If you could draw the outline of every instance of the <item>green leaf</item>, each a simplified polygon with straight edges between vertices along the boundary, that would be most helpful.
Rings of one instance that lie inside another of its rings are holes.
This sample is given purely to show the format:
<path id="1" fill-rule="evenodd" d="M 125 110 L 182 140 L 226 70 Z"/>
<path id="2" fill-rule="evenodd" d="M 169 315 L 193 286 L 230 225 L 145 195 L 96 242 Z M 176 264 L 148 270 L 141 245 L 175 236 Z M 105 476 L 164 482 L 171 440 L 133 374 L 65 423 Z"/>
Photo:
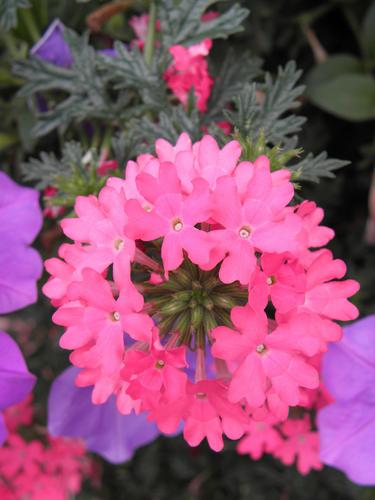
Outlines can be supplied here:
<path id="1" fill-rule="evenodd" d="M 367 56 L 373 64 L 375 61 L 375 1 L 373 1 L 366 14 L 364 19 L 362 33 L 362 42 Z"/>
<path id="2" fill-rule="evenodd" d="M 346 120 L 353 121 L 359 121 L 373 119 L 375 118 L 375 79 L 369 75 L 355 74 L 345 74 L 339 76 L 319 85 L 314 86 L 309 89 L 308 95 L 313 103 L 324 110 Z"/>
<path id="3" fill-rule="evenodd" d="M 154 110 L 163 110 L 168 103 L 166 87 L 163 78 L 163 72 L 164 68 L 161 59 L 161 55 L 159 51 L 155 51 L 151 66 L 147 65 L 145 61 L 144 55 L 136 45 L 129 51 L 122 43 L 116 42 L 115 47 L 118 55 L 114 57 L 103 55 L 99 56 L 99 67 L 107 76 L 108 81 L 113 84 L 114 89 L 119 90 L 133 89 L 142 99 L 147 108 Z"/>
<path id="4" fill-rule="evenodd" d="M 130 128 L 134 127 L 136 131 L 139 141 L 147 141 L 149 145 L 153 145 L 158 138 L 163 138 L 174 143 L 180 134 L 185 131 L 189 134 L 193 141 L 199 140 L 202 135 L 202 125 L 200 119 L 200 115 L 195 108 L 189 115 L 182 106 L 174 106 L 163 112 L 159 113 L 157 120 L 152 120 L 147 116 L 138 122 L 134 122 Z"/>
<path id="5" fill-rule="evenodd" d="M 27 8 L 31 6 L 28 0 L 0 0 L 0 27 L 6 31 L 8 31 L 12 28 L 16 26 L 17 22 L 17 8 Z"/>
<path id="6" fill-rule="evenodd" d="M 211 122 L 215 120 L 219 120 L 224 118 L 223 111 L 226 106 L 233 101 L 236 96 L 240 93 L 245 85 L 252 81 L 261 74 L 261 67 L 262 61 L 258 58 L 247 53 L 243 53 L 238 57 L 233 50 L 229 50 L 223 62 L 220 62 L 219 70 L 213 73 L 214 79 L 214 83 L 208 104 L 208 109 L 203 118 L 207 122 Z"/>
<path id="7" fill-rule="evenodd" d="M 310 153 L 302 160 L 293 166 L 286 167 L 293 172 L 292 179 L 299 181 L 304 181 L 319 182 L 320 178 L 335 178 L 334 171 L 347 165 L 351 162 L 337 159 L 328 158 L 326 152 L 323 152 L 315 157 Z"/>
<path id="8" fill-rule="evenodd" d="M 18 140 L 17 136 L 11 134 L 3 133 L 0 132 L 0 151 L 6 149 L 6 148 L 15 144 L 19 141 Z"/>
<path id="9" fill-rule="evenodd" d="M 158 0 L 157 5 L 157 16 L 161 23 L 162 45 L 167 50 L 173 45 L 178 44 L 185 45 L 189 45 L 200 42 L 203 38 L 225 38 L 231 34 L 235 33 L 242 30 L 241 23 L 247 16 L 249 11 L 238 4 L 232 5 L 227 11 L 216 18 L 206 22 L 201 23 L 201 18 L 205 11 L 214 4 L 218 3 L 218 0 Z"/>
<path id="10" fill-rule="evenodd" d="M 340 75 L 347 74 L 363 73 L 363 67 L 361 61 L 357 58 L 348 54 L 340 54 L 331 56 L 330 56 L 323 62 L 315 66 L 309 73 L 306 80 L 306 93 L 309 97 L 310 90 L 312 92 L 314 88 L 330 81 Z"/>
<path id="11" fill-rule="evenodd" d="M 267 142 L 273 145 L 283 144 L 289 140 L 292 135 L 298 132 L 305 121 L 305 117 L 297 116 L 290 112 L 298 106 L 297 98 L 302 94 L 304 87 L 296 84 L 301 75 L 301 71 L 297 70 L 295 62 L 291 61 L 283 68 L 279 68 L 277 78 L 273 79 L 270 74 L 266 74 L 264 83 L 247 84 L 235 100 L 236 106 L 236 111 L 224 111 L 225 116 L 234 126 L 238 133 L 244 137 L 251 137 L 255 142 L 261 132 L 265 135 Z"/>

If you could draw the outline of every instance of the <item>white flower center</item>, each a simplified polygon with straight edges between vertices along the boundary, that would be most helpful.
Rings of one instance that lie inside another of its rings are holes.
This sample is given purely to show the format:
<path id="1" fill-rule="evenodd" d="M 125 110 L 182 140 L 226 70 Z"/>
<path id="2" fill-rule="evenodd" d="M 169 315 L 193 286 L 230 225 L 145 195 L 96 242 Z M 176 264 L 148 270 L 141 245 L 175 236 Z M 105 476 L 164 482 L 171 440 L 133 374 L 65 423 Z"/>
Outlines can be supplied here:
<path id="1" fill-rule="evenodd" d="M 239 230 L 239 234 L 241 238 L 246 239 L 249 237 L 251 233 L 251 229 L 248 227 L 243 227 Z"/>
<path id="2" fill-rule="evenodd" d="M 180 232 L 183 228 L 183 223 L 179 220 L 178 220 L 173 223 L 173 227 L 174 231 Z"/>
<path id="3" fill-rule="evenodd" d="M 113 320 L 115 321 L 119 321 L 120 319 L 120 313 L 116 311 L 114 312 L 113 313 Z"/>
<path id="4" fill-rule="evenodd" d="M 124 245 L 124 241 L 121 239 L 116 239 L 114 243 L 114 245 L 115 249 L 119 251 L 122 250 L 122 249 Z"/>
<path id="5" fill-rule="evenodd" d="M 264 352 L 266 348 L 264 344 L 260 344 L 256 346 L 256 351 L 260 354 Z"/>
<path id="6" fill-rule="evenodd" d="M 157 369 L 161 369 L 165 366 L 165 362 L 162 360 L 158 360 L 155 364 L 155 366 Z"/>

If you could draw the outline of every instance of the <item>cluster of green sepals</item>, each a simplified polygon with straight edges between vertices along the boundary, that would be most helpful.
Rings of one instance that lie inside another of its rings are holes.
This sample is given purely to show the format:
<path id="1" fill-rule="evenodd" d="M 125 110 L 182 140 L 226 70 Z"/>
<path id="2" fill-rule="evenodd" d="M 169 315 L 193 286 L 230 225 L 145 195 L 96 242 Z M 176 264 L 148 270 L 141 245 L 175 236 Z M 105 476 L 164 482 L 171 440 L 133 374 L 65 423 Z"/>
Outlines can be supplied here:
<path id="1" fill-rule="evenodd" d="M 217 326 L 226 326 L 233 327 L 230 318 L 230 311 L 234 306 L 246 304 L 248 297 L 247 288 L 242 286 L 237 282 L 230 284 L 223 284 L 218 277 L 218 271 L 216 267 L 210 271 L 204 271 L 185 258 L 183 264 L 175 271 L 169 273 L 168 280 L 158 285 L 147 284 L 142 286 L 146 302 L 151 308 L 148 312 L 156 318 L 161 337 L 174 332 L 178 333 L 177 345 L 186 344 L 192 349 L 205 346 L 207 341 L 207 333 Z"/>

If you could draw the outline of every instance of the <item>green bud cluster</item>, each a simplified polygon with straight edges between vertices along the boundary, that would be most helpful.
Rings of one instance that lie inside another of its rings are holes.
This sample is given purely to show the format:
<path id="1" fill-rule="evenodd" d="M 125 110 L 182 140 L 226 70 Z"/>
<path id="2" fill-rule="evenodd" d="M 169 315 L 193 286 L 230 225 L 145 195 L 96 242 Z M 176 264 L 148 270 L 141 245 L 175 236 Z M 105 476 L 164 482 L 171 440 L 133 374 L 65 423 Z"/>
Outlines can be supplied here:
<path id="1" fill-rule="evenodd" d="M 209 333 L 212 329 L 218 326 L 226 326 L 233 327 L 230 317 L 230 312 L 233 307 L 246 304 L 248 297 L 247 288 L 242 286 L 238 283 L 223 284 L 218 277 L 218 268 L 208 271 L 203 271 L 186 258 L 182 265 L 175 272 L 170 272 L 168 280 L 160 284 L 153 285 L 149 283 L 142 288 L 146 302 L 149 306 L 148 313 L 156 317 L 161 338 L 170 333 L 178 333 L 178 345 L 184 344 L 193 349 L 204 346 L 207 340 L 210 340 Z"/>

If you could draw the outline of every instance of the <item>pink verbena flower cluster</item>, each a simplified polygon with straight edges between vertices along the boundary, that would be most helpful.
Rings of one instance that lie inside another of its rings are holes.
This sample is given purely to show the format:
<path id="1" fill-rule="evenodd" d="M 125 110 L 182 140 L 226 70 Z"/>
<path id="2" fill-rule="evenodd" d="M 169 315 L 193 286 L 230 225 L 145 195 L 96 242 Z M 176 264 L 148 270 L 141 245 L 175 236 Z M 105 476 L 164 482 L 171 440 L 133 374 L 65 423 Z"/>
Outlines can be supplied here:
<path id="1" fill-rule="evenodd" d="M 210 96 L 213 83 L 213 79 L 209 73 L 206 57 L 209 53 L 212 46 L 212 40 L 207 38 L 201 42 L 187 47 L 180 45 L 174 45 L 169 48 L 173 61 L 164 73 L 164 78 L 169 88 L 182 104 L 187 105 L 190 91 L 194 91 L 197 107 L 201 112 L 205 112 L 207 108 L 207 102 Z M 147 37 L 149 17 L 147 13 L 140 16 L 133 16 L 129 22 L 137 38 L 132 43 L 143 49 Z M 202 16 L 202 22 L 206 22 L 211 20 L 219 15 L 217 12 L 209 11 Z M 158 32 L 160 29 L 160 21 L 157 19 L 155 28 Z"/>
<path id="2" fill-rule="evenodd" d="M 98 474 L 94 467 L 94 462 L 88 457 L 83 443 L 79 440 L 47 436 L 46 445 L 40 440 L 25 441 L 18 433 L 18 427 L 27 425 L 29 428 L 33 418 L 32 398 L 30 397 L 23 402 L 7 409 L 5 415 L 8 427 L 10 433 L 4 446 L 0 448 L 0 499 L 5 500 L 27 499 L 34 500 L 43 500 L 47 498 L 53 500 L 67 500 L 72 495 L 80 492 L 83 479 L 89 477 L 98 482 Z"/>
<path id="3" fill-rule="evenodd" d="M 186 47 L 179 45 L 172 46 L 169 50 L 173 58 L 173 62 L 165 72 L 164 77 L 168 86 L 176 97 L 186 106 L 188 102 L 189 91 L 193 89 L 197 103 L 197 107 L 201 112 L 205 112 L 207 107 L 207 102 L 210 96 L 213 80 L 208 71 L 208 65 L 205 58 L 208 54 L 212 46 L 212 41 L 208 38 L 197 44 Z"/>
<path id="4" fill-rule="evenodd" d="M 323 466 L 320 460 L 320 443 L 319 434 L 315 426 L 314 418 L 316 411 L 330 403 L 331 399 L 324 386 L 320 385 L 316 390 L 305 389 L 301 391 L 301 399 L 298 407 L 290 410 L 287 420 L 279 419 L 274 414 L 269 414 L 262 418 L 252 420 L 248 426 L 245 435 L 238 444 L 237 449 L 238 453 L 249 456 L 254 460 L 260 459 L 265 452 L 272 455 L 286 465 L 290 465 L 296 462 L 296 466 L 299 472 L 304 475 L 313 469 L 320 470 Z M 310 360 L 316 368 L 320 370 L 321 355 L 317 355 Z"/>
<path id="5" fill-rule="evenodd" d="M 341 339 L 341 328 L 334 320 L 353 320 L 359 312 L 348 300 L 359 288 L 354 280 L 339 281 L 346 272 L 345 264 L 322 247 L 333 237 L 333 231 L 320 225 L 324 212 L 311 201 L 293 205 L 294 188 L 287 170 L 271 171 L 269 160 L 263 155 L 253 163 L 241 160 L 241 145 L 231 140 L 221 149 L 209 134 L 194 144 L 184 132 L 174 146 L 161 138 L 156 143 L 156 155 L 145 154 L 128 163 L 124 179 L 110 178 L 97 196 L 78 197 L 75 206 L 76 217 L 63 220 L 61 224 L 64 233 L 75 242 L 61 245 L 58 258 L 48 259 L 45 266 L 51 275 L 43 290 L 57 308 L 53 321 L 66 329 L 59 342 L 63 348 L 71 350 L 70 361 L 81 370 L 75 383 L 80 386 L 93 386 L 92 400 L 96 404 L 104 403 L 112 393 L 116 396 L 118 409 L 123 413 L 146 411 L 164 433 L 174 433 L 182 421 L 186 442 L 195 447 L 206 437 L 212 449 L 219 450 L 223 448 L 223 435 L 236 440 L 258 422 L 285 421 L 291 407 L 304 407 L 310 391 L 317 391 L 320 385 L 316 357 L 327 349 L 327 344 Z"/>

